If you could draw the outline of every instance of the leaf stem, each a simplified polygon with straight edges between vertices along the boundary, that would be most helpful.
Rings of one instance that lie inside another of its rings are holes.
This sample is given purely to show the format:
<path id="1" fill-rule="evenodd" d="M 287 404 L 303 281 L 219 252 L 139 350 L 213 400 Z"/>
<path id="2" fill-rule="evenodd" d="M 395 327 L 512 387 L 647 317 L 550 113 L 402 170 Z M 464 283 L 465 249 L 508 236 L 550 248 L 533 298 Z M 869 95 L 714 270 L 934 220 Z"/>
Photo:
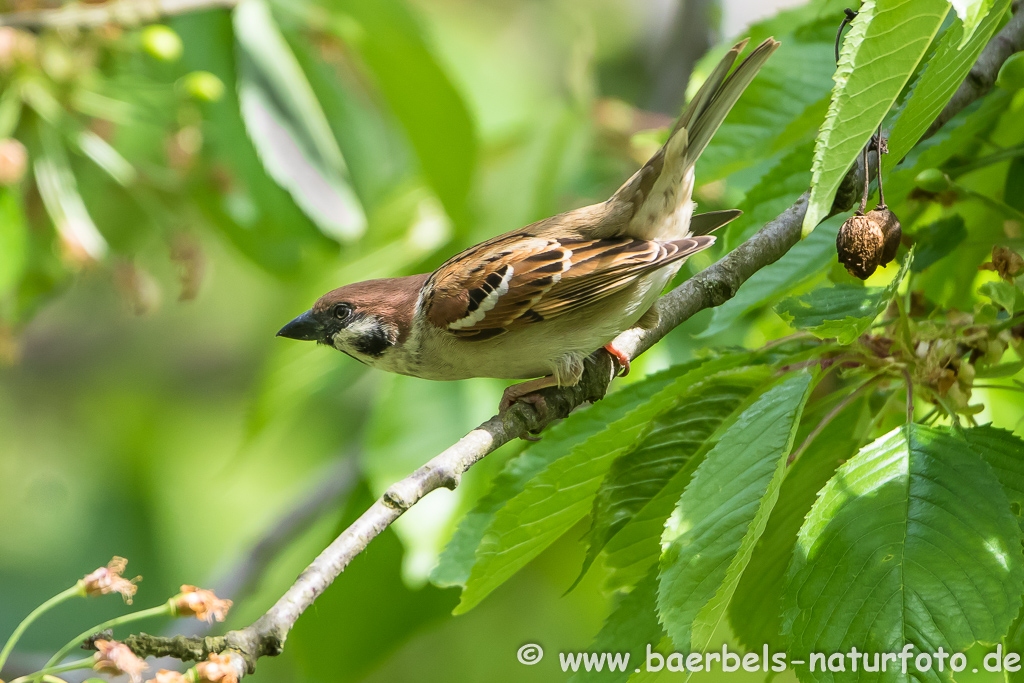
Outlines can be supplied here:
<path id="1" fill-rule="evenodd" d="M 877 179 L 879 194 L 879 199 L 877 207 L 878 209 L 886 208 L 886 204 L 884 199 L 884 195 L 882 175 L 882 157 L 883 153 L 888 153 L 886 141 L 882 137 L 882 127 L 880 122 L 875 136 L 877 161 Z"/>
<path id="2" fill-rule="evenodd" d="M 116 626 L 156 616 L 169 616 L 173 614 L 173 603 L 169 602 L 151 608 L 116 617 L 91 628 L 81 633 L 66 644 L 46 663 L 44 670 L 55 665 L 67 656 L 70 651 L 92 635 Z"/>
<path id="3" fill-rule="evenodd" d="M 906 385 L 906 400 L 907 424 L 913 424 L 914 402 L 913 381 L 907 368 L 903 366 L 902 371 L 904 376 Z"/>
<path id="4" fill-rule="evenodd" d="M 1020 156 L 1024 156 L 1024 144 L 1001 149 L 991 154 L 978 158 L 971 162 L 957 168 L 954 168 L 947 172 L 950 178 L 956 178 L 987 166 L 1016 158 Z"/>
<path id="5" fill-rule="evenodd" d="M 859 13 L 849 8 L 844 9 L 845 16 L 837 32 L 835 43 L 835 60 L 838 66 L 840 58 L 840 46 L 843 32 L 846 27 Z"/>
<path id="6" fill-rule="evenodd" d="M 1024 393 L 1024 388 L 1019 387 L 1015 386 L 1004 385 L 982 384 L 974 384 L 972 388 L 983 389 L 993 389 L 1013 391 L 1020 392 Z"/>
<path id="7" fill-rule="evenodd" d="M 810 445 L 814 440 L 836 416 L 846 408 L 869 386 L 881 378 L 882 374 L 876 374 L 863 383 L 855 390 L 849 394 L 841 401 L 827 414 L 822 419 L 818 424 L 808 435 L 798 449 L 791 454 L 787 460 L 787 466 L 791 465 Z"/>
<path id="8" fill-rule="evenodd" d="M 41 670 L 31 674 L 14 679 L 9 683 L 27 683 L 30 681 L 44 679 L 54 674 L 75 670 L 92 668 L 94 664 L 94 658 L 90 656 L 57 666 L 48 666 Z"/>
<path id="9" fill-rule="evenodd" d="M 15 629 L 0 652 L 0 669 L 1 671 L 19 639 L 30 625 L 39 617 L 47 611 L 73 597 L 85 597 L 84 589 L 80 583 L 76 584 L 49 599 L 34 609 Z"/>

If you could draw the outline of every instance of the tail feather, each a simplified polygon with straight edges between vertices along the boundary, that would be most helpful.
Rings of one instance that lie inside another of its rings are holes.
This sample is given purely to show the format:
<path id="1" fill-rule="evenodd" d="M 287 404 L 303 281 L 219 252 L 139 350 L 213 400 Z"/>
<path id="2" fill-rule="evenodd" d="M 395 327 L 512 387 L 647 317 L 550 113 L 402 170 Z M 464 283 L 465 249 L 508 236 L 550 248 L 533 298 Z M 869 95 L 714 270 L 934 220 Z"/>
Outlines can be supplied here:
<path id="1" fill-rule="evenodd" d="M 611 201 L 629 202 L 633 207 L 626 234 L 643 239 L 673 240 L 683 238 L 690 234 L 690 219 L 694 206 L 691 198 L 694 182 L 693 166 L 730 111 L 769 57 L 780 44 L 770 37 L 763 42 L 730 74 L 731 69 L 748 41 L 742 41 L 733 47 L 718 64 L 681 114 L 664 146 L 614 195 Z"/>
<path id="2" fill-rule="evenodd" d="M 690 220 L 690 233 L 695 236 L 708 235 L 718 229 L 738 218 L 743 212 L 737 209 L 730 209 L 697 214 L 693 215 Z"/>
<path id="3" fill-rule="evenodd" d="M 673 135 L 682 128 L 686 129 L 688 140 L 686 158 L 694 163 L 698 158 L 735 104 L 780 43 L 769 37 L 752 51 L 729 76 L 725 76 L 747 41 L 741 41 L 729 51 L 702 86 L 698 94 L 680 117 L 673 130 Z"/>

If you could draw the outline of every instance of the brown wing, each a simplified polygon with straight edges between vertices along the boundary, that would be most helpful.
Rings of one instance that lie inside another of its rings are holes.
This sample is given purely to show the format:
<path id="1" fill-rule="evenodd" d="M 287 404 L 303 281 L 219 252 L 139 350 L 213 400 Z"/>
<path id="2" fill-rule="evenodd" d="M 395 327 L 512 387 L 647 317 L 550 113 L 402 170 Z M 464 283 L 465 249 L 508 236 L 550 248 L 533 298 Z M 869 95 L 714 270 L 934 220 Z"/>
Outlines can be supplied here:
<path id="1" fill-rule="evenodd" d="M 714 237 L 702 236 L 665 243 L 625 238 L 593 240 L 585 239 L 557 239 L 514 233 L 489 241 L 457 256 L 440 267 L 427 281 L 428 321 L 464 339 L 477 340 L 486 339 L 593 304 L 631 284 L 639 277 L 714 244 Z"/>

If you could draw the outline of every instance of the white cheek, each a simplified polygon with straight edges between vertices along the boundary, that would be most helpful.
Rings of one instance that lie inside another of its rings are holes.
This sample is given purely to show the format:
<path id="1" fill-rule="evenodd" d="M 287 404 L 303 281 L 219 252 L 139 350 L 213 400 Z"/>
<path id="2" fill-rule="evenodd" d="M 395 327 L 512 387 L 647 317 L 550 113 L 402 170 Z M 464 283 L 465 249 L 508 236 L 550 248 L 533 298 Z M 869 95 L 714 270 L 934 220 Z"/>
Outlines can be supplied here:
<path id="1" fill-rule="evenodd" d="M 332 345 L 335 349 L 352 354 L 366 355 L 355 350 L 355 342 L 358 340 L 374 333 L 379 325 L 371 318 L 362 318 L 353 322 L 333 335 L 332 340 Z"/>

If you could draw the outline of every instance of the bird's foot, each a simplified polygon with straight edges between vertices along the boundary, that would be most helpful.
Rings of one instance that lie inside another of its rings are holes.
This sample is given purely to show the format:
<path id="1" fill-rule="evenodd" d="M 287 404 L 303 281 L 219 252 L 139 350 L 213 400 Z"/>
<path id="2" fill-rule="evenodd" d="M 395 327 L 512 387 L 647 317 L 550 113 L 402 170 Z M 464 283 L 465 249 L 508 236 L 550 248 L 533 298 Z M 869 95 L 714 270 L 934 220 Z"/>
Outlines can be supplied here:
<path id="1" fill-rule="evenodd" d="M 499 405 L 499 414 L 504 414 L 514 403 L 523 402 L 532 404 L 539 418 L 543 423 L 548 417 L 548 409 L 544 397 L 536 393 L 541 389 L 556 385 L 556 380 L 552 377 L 545 377 L 513 385 L 505 389 Z"/>
<path id="2" fill-rule="evenodd" d="M 630 370 L 630 359 L 626 354 L 614 347 L 613 343 L 609 343 L 603 347 L 612 357 L 620 369 L 616 376 L 624 377 L 628 375 Z"/>
<path id="3" fill-rule="evenodd" d="M 513 405 L 520 402 L 531 404 L 537 413 L 539 419 L 544 422 L 547 418 L 548 410 L 544 397 L 536 393 L 529 393 L 518 395 L 514 395 L 507 389 L 504 394 L 499 405 L 499 414 L 503 414 Z M 509 389 L 515 388 L 511 386 Z"/>

